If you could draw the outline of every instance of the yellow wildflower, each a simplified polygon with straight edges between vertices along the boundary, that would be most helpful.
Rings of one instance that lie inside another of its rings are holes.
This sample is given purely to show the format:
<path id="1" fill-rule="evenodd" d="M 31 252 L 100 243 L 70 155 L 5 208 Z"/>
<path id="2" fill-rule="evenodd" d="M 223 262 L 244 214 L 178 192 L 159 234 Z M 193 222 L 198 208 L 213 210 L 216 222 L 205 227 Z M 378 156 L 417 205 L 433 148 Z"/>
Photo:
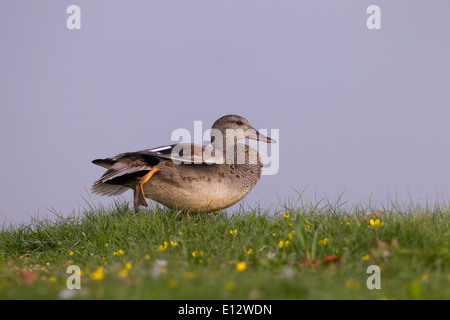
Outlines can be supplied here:
<path id="1" fill-rule="evenodd" d="M 368 261 L 370 258 L 369 254 L 367 254 L 361 259 L 364 261 Z"/>
<path id="2" fill-rule="evenodd" d="M 122 255 L 126 252 L 124 251 L 120 249 L 121 250 L 115 251 L 113 253 L 114 256 L 118 255 Z"/>
<path id="3" fill-rule="evenodd" d="M 287 220 L 291 217 L 290 216 L 289 214 L 283 214 L 283 218 Z"/>
<path id="4" fill-rule="evenodd" d="M 177 246 L 177 242 L 171 241 L 170 242 L 171 247 L 173 247 Z"/>
<path id="5" fill-rule="evenodd" d="M 281 248 L 283 248 L 285 244 L 286 243 L 282 240 L 280 240 L 278 246 Z"/>
<path id="6" fill-rule="evenodd" d="M 203 251 L 197 252 L 198 251 L 194 251 L 191 253 L 194 258 L 200 257 L 198 258 L 200 258 L 204 256 L 204 252 Z"/>
<path id="7" fill-rule="evenodd" d="M 241 272 L 245 271 L 247 267 L 247 263 L 245 262 L 240 262 L 236 264 L 236 269 L 240 272 Z"/>
<path id="8" fill-rule="evenodd" d="M 236 235 L 237 233 L 237 229 L 233 230 L 231 230 L 229 231 L 230 235 Z"/>
<path id="9" fill-rule="evenodd" d="M 94 271 L 91 275 L 91 279 L 96 281 L 100 281 L 104 279 L 104 272 L 103 267 L 98 267 L 95 272 Z"/>
<path id="10" fill-rule="evenodd" d="M 350 218 L 346 216 L 345 215 L 344 219 L 345 220 L 340 222 L 341 225 L 345 224 L 350 225 Z"/>
<path id="11" fill-rule="evenodd" d="M 125 268 L 119 273 L 120 278 L 121 277 L 127 277 L 129 273 L 129 270 Z"/>
<path id="12" fill-rule="evenodd" d="M 329 240 L 328 238 L 325 238 L 321 240 L 320 239 L 319 244 L 323 246 L 327 244 Z"/>
<path id="13" fill-rule="evenodd" d="M 69 256 L 73 256 L 74 254 L 72 250 L 69 254 Z"/>
<path id="14" fill-rule="evenodd" d="M 384 221 L 383 223 L 380 219 L 370 219 L 370 225 L 374 227 L 380 227 L 384 225 Z"/>
<path id="15" fill-rule="evenodd" d="M 253 249 L 251 248 L 247 250 L 245 248 L 244 250 L 247 255 L 249 255 L 253 254 Z"/>
<path id="16" fill-rule="evenodd" d="M 151 259 L 151 258 L 150 254 L 146 254 L 145 256 L 145 260 L 147 260 L 147 261 Z"/>
<path id="17" fill-rule="evenodd" d="M 129 271 L 132 267 L 132 264 L 131 263 L 127 263 L 124 268 L 119 274 L 120 277 L 124 277 L 128 276 L 129 272 Z"/>

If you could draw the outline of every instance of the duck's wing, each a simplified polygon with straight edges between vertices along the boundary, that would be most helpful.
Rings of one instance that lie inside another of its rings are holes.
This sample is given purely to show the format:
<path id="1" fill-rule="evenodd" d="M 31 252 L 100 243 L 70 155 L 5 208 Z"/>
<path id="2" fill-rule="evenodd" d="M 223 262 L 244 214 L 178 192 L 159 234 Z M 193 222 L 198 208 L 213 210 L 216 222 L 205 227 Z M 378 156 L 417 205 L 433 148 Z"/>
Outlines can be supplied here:
<path id="1" fill-rule="evenodd" d="M 160 157 L 160 158 L 172 160 L 173 163 L 176 164 L 184 163 L 189 164 L 193 163 L 196 164 L 220 164 L 224 163 L 223 152 L 218 151 L 211 147 L 196 144 L 188 143 L 180 143 L 160 147 L 156 148 L 138 151 L 138 153 L 147 155 Z"/>

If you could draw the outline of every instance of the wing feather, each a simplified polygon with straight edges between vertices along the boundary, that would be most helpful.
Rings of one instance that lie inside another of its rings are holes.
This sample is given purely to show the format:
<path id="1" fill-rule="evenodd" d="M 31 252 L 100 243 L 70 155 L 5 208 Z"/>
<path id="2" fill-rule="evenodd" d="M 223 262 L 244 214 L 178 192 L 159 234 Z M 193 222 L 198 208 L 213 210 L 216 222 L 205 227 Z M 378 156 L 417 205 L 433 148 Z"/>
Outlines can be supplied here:
<path id="1" fill-rule="evenodd" d="M 116 196 L 121 194 L 128 190 L 128 188 L 124 186 L 120 185 L 116 185 L 105 183 L 96 183 L 92 186 L 91 191 L 92 193 L 107 196 Z"/>

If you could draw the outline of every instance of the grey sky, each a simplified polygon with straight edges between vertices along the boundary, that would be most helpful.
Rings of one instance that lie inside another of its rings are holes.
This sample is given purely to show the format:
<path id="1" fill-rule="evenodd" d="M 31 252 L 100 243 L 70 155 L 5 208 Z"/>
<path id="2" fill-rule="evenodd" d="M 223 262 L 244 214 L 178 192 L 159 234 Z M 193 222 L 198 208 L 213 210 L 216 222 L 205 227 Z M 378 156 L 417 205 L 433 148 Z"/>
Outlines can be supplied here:
<path id="1" fill-rule="evenodd" d="M 309 199 L 326 195 L 332 200 L 343 191 L 343 199 L 351 204 L 371 199 L 385 204 L 388 196 L 404 201 L 448 200 L 450 193 L 450 61 L 450 2 L 445 0 L 303 1 L 275 1 L 271 0 L 223 1 L 200 0 L 196 1 L 76 1 L 17 1 L 0 1 L 0 214 L 8 221 L 28 221 L 29 215 L 44 214 L 50 206 L 65 216 L 84 203 L 82 196 L 96 203 L 110 203 L 112 199 L 87 195 L 91 185 L 104 171 L 89 162 L 93 159 L 168 144 L 174 128 L 193 128 L 193 120 L 202 120 L 205 131 L 220 116 L 234 112 L 246 117 L 255 127 L 280 130 L 280 169 L 277 175 L 263 177 L 247 197 L 247 202 L 277 203 L 308 186 L 304 196 Z M 81 8 L 81 30 L 70 30 L 66 28 L 67 6 L 75 4 Z M 381 30 L 368 30 L 366 7 L 375 3 L 381 7 Z"/>

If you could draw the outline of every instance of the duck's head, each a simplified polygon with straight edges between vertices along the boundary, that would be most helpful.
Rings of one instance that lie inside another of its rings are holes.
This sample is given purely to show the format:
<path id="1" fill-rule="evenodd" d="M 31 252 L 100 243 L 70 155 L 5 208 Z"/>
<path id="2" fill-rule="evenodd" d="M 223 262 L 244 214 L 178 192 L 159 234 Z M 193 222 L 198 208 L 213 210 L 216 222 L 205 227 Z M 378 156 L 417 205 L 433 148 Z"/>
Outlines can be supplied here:
<path id="1" fill-rule="evenodd" d="M 234 141 L 246 138 L 261 141 L 268 143 L 275 143 L 276 141 L 260 133 L 250 124 L 248 120 L 238 115 L 226 115 L 216 120 L 212 127 L 211 136 L 211 140 L 214 144 L 217 134 L 221 134 L 223 138 L 228 140 L 232 137 Z"/>

